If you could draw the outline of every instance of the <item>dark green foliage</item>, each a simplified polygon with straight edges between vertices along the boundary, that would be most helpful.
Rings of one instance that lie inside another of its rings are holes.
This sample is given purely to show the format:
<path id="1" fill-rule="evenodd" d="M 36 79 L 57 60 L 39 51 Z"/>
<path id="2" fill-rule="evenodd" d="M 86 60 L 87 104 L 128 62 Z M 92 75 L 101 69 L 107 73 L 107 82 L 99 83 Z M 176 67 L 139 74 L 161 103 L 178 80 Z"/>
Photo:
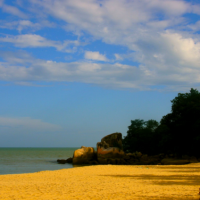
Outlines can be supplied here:
<path id="1" fill-rule="evenodd" d="M 156 135 L 157 134 L 155 131 L 159 124 L 157 121 L 153 120 L 144 121 L 144 120 L 137 119 L 135 120 L 131 120 L 131 124 L 128 128 L 130 129 L 127 132 L 127 136 L 124 137 L 123 141 L 123 145 L 124 151 L 128 152 L 132 152 L 139 151 L 144 153 L 153 154 L 155 153 L 155 149 L 154 146 L 156 145 L 157 139 L 155 141 Z"/>
<path id="2" fill-rule="evenodd" d="M 186 154 L 200 156 L 199 146 L 200 144 L 200 94 L 197 90 L 192 88 L 189 93 L 182 94 L 180 93 L 171 101 L 172 103 L 172 110 L 170 114 L 168 114 L 162 118 L 160 123 L 161 125 L 165 125 L 168 129 L 167 133 L 168 135 L 168 142 L 171 141 L 171 145 L 167 148 L 172 152 L 174 152 L 180 155 Z"/>
<path id="3" fill-rule="evenodd" d="M 162 117 L 159 125 L 157 121 L 153 120 L 146 121 L 138 119 L 131 121 L 131 125 L 128 127 L 127 136 L 124 137 L 123 142 L 124 150 L 128 152 L 132 152 L 139 151 L 143 153 L 148 154 L 170 153 L 178 155 L 191 155 L 195 156 L 200 157 L 200 153 L 199 149 L 200 143 L 200 94 L 197 90 L 192 88 L 189 93 L 184 94 L 180 93 L 172 101 L 172 109 L 170 113 Z"/>

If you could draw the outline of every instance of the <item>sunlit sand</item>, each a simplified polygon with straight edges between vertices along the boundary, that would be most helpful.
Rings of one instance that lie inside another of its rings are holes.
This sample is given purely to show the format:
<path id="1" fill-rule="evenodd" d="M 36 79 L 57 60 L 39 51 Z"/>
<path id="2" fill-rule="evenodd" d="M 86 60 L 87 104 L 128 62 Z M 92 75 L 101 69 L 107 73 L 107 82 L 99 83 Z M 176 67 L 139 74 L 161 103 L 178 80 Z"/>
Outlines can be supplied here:
<path id="1" fill-rule="evenodd" d="M 0 200 L 19 200 L 23 199 L 32 200 L 36 199 L 39 200 L 88 200 L 92 199 L 101 200 L 113 200 L 118 199 L 122 200 L 129 199 L 176 199 L 184 200 L 194 199 L 199 200 L 200 176 L 200 163 L 186 165 L 176 166 L 171 165 L 165 166 L 164 165 L 158 166 L 153 165 L 149 166 L 100 165 L 96 166 L 88 166 L 52 171 L 45 171 L 27 174 L 9 175 L 0 175 Z"/>

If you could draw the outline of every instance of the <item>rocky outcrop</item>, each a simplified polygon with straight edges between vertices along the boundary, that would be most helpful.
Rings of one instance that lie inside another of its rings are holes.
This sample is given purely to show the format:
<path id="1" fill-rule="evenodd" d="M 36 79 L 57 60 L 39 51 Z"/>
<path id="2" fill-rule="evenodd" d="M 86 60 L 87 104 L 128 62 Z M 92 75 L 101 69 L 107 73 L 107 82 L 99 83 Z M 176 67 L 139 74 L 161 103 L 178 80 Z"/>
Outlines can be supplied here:
<path id="1" fill-rule="evenodd" d="M 65 164 L 66 163 L 66 159 L 57 159 L 57 162 L 60 164 Z"/>
<path id="2" fill-rule="evenodd" d="M 161 164 L 160 161 L 163 157 L 160 153 L 160 155 L 150 156 L 149 156 L 146 154 L 143 155 L 141 152 L 136 152 L 134 153 L 129 153 L 125 155 L 127 156 L 124 156 L 124 159 L 127 164 L 132 165 L 154 165 Z"/>
<path id="3" fill-rule="evenodd" d="M 93 147 L 88 147 L 82 146 L 81 148 L 74 151 L 73 159 L 73 163 L 74 165 L 85 164 L 89 164 L 90 162 L 91 161 L 95 159 L 96 152 L 95 151 Z"/>
<path id="4" fill-rule="evenodd" d="M 169 158 L 165 158 L 161 160 L 161 164 L 164 165 L 178 165 L 189 164 L 190 162 L 190 161 L 186 159 L 181 159 Z"/>
<path id="5" fill-rule="evenodd" d="M 66 159 L 57 159 L 57 161 L 59 164 L 72 163 L 73 159 L 71 156 L 70 158 Z"/>
<path id="6" fill-rule="evenodd" d="M 120 133 L 113 133 L 102 138 L 101 140 L 102 141 L 97 143 L 97 159 L 100 164 L 122 164 L 126 162 L 123 159 L 125 155 L 122 144 L 122 134 Z"/>
<path id="7" fill-rule="evenodd" d="M 118 133 L 113 133 L 102 138 L 101 140 L 102 141 L 97 143 L 97 151 L 96 153 L 93 147 L 87 147 L 83 146 L 79 149 L 75 150 L 73 157 L 74 158 L 68 158 L 67 160 L 61 159 L 56 161 L 61 164 L 69 163 L 73 163 L 75 165 L 90 164 L 88 165 L 106 164 L 121 165 L 119 164 L 128 165 L 179 165 L 191 163 L 195 163 L 200 162 L 200 158 L 197 158 L 193 156 L 192 157 L 185 155 L 181 157 L 177 157 L 176 155 L 170 154 L 166 155 L 162 154 L 152 156 L 146 155 L 148 154 L 143 154 L 140 152 L 129 153 L 125 154 L 123 150 L 122 139 L 122 134 L 117 132 Z"/>
<path id="8" fill-rule="evenodd" d="M 71 157 L 67 159 L 66 162 L 68 163 L 72 163 L 73 162 L 73 158 Z"/>

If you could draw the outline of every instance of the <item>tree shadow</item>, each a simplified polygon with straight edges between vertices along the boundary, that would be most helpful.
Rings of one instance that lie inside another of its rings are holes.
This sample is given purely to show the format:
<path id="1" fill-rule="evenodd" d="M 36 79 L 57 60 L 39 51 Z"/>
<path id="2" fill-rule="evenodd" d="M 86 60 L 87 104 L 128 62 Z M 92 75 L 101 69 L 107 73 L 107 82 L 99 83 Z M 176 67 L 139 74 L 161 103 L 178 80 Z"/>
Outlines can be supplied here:
<path id="1" fill-rule="evenodd" d="M 138 175 L 103 175 L 101 176 L 106 176 L 118 178 L 127 178 L 132 179 L 147 180 L 151 182 L 148 184 L 162 185 L 184 185 L 189 186 L 193 185 L 198 186 L 200 185 L 200 175 L 191 176 L 187 175 L 161 175 L 145 174 L 142 174 Z"/>

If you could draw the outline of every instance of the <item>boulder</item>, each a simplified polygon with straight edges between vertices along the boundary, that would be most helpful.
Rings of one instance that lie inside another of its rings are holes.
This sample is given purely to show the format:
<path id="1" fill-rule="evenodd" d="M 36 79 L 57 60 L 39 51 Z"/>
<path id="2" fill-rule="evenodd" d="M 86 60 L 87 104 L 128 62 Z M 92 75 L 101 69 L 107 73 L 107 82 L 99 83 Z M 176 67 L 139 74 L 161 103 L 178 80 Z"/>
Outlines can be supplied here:
<path id="1" fill-rule="evenodd" d="M 118 162 L 116 160 L 124 157 L 124 153 L 123 150 L 118 149 L 120 148 L 114 147 L 110 147 L 106 149 L 105 149 L 102 147 L 97 149 L 97 158 L 99 163 L 102 164 L 117 164 Z M 112 163 L 108 162 L 107 162 L 110 158 L 112 161 Z M 114 160 L 116 161 L 113 161 Z"/>
<path id="2" fill-rule="evenodd" d="M 161 160 L 161 164 L 166 165 L 181 165 L 190 163 L 190 161 L 186 159 L 181 159 L 169 158 L 165 158 Z"/>
<path id="3" fill-rule="evenodd" d="M 123 150 L 122 141 L 122 134 L 120 133 L 114 133 L 109 135 L 108 135 L 102 138 L 101 140 L 102 141 L 97 143 L 97 159 L 100 164 L 116 164 L 120 162 L 116 160 L 119 159 L 124 158 L 125 154 Z"/>
<path id="4" fill-rule="evenodd" d="M 119 149 L 120 148 L 114 147 L 110 147 L 106 149 L 102 147 L 98 147 L 97 150 L 97 156 L 98 160 L 100 158 L 107 159 L 112 158 L 110 159 L 123 158 L 125 154 L 124 155 L 124 151 Z"/>
<path id="5" fill-rule="evenodd" d="M 89 147 L 81 146 L 83 147 L 74 151 L 73 160 L 73 164 L 89 164 L 91 160 L 93 160 L 95 157 L 95 152 L 93 147 Z"/>
<path id="6" fill-rule="evenodd" d="M 115 133 L 113 133 L 106 136 L 101 139 L 101 144 L 98 145 L 102 145 L 105 149 L 111 147 L 116 147 L 122 150 L 123 149 L 122 142 L 122 134 L 117 132 Z"/>

